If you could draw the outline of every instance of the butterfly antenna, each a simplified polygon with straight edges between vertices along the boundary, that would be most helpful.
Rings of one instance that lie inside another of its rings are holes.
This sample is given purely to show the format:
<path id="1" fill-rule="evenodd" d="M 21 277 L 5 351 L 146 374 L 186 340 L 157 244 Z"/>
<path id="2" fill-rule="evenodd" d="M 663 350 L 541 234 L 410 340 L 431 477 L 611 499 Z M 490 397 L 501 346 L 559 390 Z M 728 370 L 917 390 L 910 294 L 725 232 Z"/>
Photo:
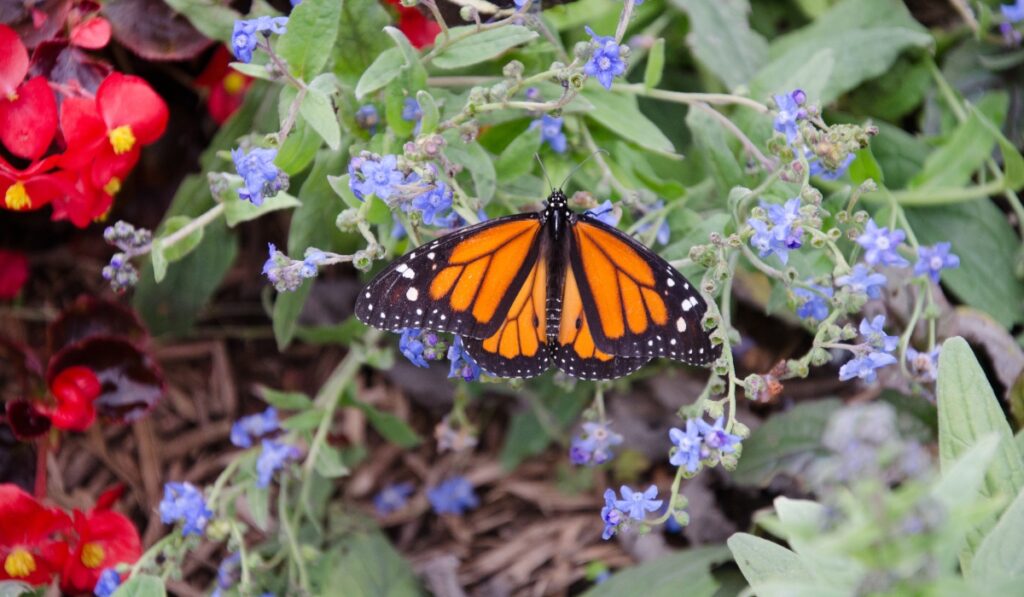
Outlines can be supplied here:
<path id="1" fill-rule="evenodd" d="M 534 154 L 534 155 L 540 166 L 543 173 L 545 179 L 551 189 L 554 190 L 555 187 L 552 184 L 545 167 L 543 162 L 538 152 Z"/>
<path id="2" fill-rule="evenodd" d="M 602 148 L 596 150 L 574 167 L 571 171 L 565 178 L 559 186 L 561 189 L 570 178 L 583 166 L 591 159 L 595 156 L 600 153 L 608 154 L 610 153 L 606 150 Z"/>

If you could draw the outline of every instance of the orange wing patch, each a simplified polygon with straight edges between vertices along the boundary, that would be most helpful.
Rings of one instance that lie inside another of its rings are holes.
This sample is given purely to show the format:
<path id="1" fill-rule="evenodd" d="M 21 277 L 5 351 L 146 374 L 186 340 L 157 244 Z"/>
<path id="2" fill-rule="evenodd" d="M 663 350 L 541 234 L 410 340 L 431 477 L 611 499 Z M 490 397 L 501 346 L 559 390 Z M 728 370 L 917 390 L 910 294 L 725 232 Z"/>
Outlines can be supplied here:
<path id="1" fill-rule="evenodd" d="M 519 356 L 534 357 L 541 348 L 541 344 L 546 344 L 546 329 L 545 312 L 547 281 L 547 264 L 542 260 L 534 266 L 508 312 L 506 319 L 496 333 L 482 342 L 483 349 L 491 353 L 497 353 L 509 360 Z"/>
<path id="2" fill-rule="evenodd" d="M 430 298 L 436 301 L 450 295 L 451 308 L 458 312 L 464 312 L 472 306 L 472 313 L 476 321 L 483 323 L 491 321 L 530 251 L 540 227 L 537 220 L 519 220 L 491 227 L 470 236 L 460 242 L 451 253 L 447 266 L 434 277 L 429 290 Z"/>
<path id="3" fill-rule="evenodd" d="M 576 241 L 586 278 L 599 314 L 601 329 L 608 339 L 623 338 L 627 329 L 633 334 L 640 334 L 646 331 L 651 324 L 662 326 L 667 323 L 668 315 L 665 303 L 656 291 L 654 273 L 645 259 L 627 243 L 609 233 L 594 226 L 581 222 L 574 227 Z"/>
<path id="4" fill-rule="evenodd" d="M 562 308 L 558 334 L 558 341 L 560 345 L 565 346 L 571 345 L 573 350 L 580 359 L 597 359 L 601 361 L 612 360 L 612 356 L 597 349 L 583 310 L 582 300 L 575 276 L 571 268 L 567 268 L 563 295 Z"/>

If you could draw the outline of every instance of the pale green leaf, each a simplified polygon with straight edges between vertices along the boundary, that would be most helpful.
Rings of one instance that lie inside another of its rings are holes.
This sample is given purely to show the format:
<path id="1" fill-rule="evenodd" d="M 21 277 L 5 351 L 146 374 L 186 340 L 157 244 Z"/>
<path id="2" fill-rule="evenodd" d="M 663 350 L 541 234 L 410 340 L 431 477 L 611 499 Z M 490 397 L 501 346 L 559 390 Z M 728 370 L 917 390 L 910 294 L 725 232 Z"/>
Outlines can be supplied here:
<path id="1" fill-rule="evenodd" d="M 118 587 L 116 591 L 113 593 L 113 597 L 162 597 L 166 595 L 166 590 L 163 582 L 159 577 L 147 574 L 135 574 Z"/>
<path id="2" fill-rule="evenodd" d="M 516 46 L 530 41 L 538 37 L 538 33 L 519 25 L 511 25 L 475 32 L 476 25 L 454 27 L 450 29 L 451 38 L 461 38 L 437 54 L 432 64 L 440 69 L 454 69 L 468 66 L 489 60 Z M 443 32 L 441 32 L 436 43 L 441 43 Z"/>
<path id="3" fill-rule="evenodd" d="M 287 63 L 292 75 L 302 80 L 309 81 L 322 71 L 326 65 L 338 34 L 342 2 L 338 0 L 306 0 L 294 7 L 289 15 L 286 33 L 282 35 L 276 46 L 276 50 Z"/>
<path id="4" fill-rule="evenodd" d="M 382 88 L 396 78 L 408 67 L 399 48 L 389 48 L 380 54 L 366 70 L 360 78 L 355 90 L 356 98 L 360 100 L 369 94 Z"/>
<path id="5" fill-rule="evenodd" d="M 674 155 L 675 148 L 672 143 L 657 126 L 646 117 L 640 110 L 635 97 L 611 92 L 592 84 L 583 90 L 582 95 L 593 104 L 594 109 L 585 113 L 586 117 L 595 121 L 619 136 L 644 148 L 663 154 Z"/>
<path id="6" fill-rule="evenodd" d="M 654 43 L 648 54 L 644 75 L 644 85 L 649 90 L 658 86 L 661 81 L 663 73 L 665 60 L 665 42 L 664 38 L 658 38 Z"/>
<path id="7" fill-rule="evenodd" d="M 685 596 L 690 597 L 713 597 L 720 586 L 711 573 L 711 567 L 730 560 L 729 551 L 723 546 L 693 548 L 664 556 L 618 572 L 606 581 L 593 587 L 585 593 L 583 597 L 613 597 L 623 595 L 641 595 L 645 597 L 675 597 L 680 595 L 680 589 L 685 586 Z"/>
<path id="8" fill-rule="evenodd" d="M 766 60 L 768 48 L 764 38 L 749 27 L 750 4 L 745 0 L 716 1 L 696 0 L 672 0 L 672 4 L 686 12 L 690 20 L 690 32 L 685 39 L 694 55 L 713 75 L 719 77 L 730 89 L 745 84 L 760 70 Z"/>
<path id="9" fill-rule="evenodd" d="M 300 116 L 314 129 L 330 148 L 335 150 L 339 148 L 341 135 L 338 119 L 333 107 L 329 96 L 323 92 L 310 86 L 300 106 Z"/>
<path id="10" fill-rule="evenodd" d="M 158 238 L 162 248 L 164 256 L 169 264 L 181 260 L 197 247 L 202 240 L 204 233 L 204 227 L 197 226 L 183 237 L 170 245 L 167 241 L 169 236 L 176 233 L 192 223 L 192 218 L 180 214 L 167 219 L 164 223 Z"/>
<path id="11" fill-rule="evenodd" d="M 814 580 L 814 575 L 803 563 L 797 554 L 773 542 L 745 533 L 735 533 L 728 539 L 727 544 L 745 578 L 756 592 L 763 583 L 787 580 L 810 582 Z"/>
<path id="12" fill-rule="evenodd" d="M 289 193 L 279 192 L 272 197 L 266 198 L 260 206 L 256 206 L 248 201 L 240 199 L 236 196 L 229 196 L 225 201 L 225 220 L 229 227 L 234 227 L 239 223 L 255 219 L 267 213 L 284 209 L 290 209 L 302 205 L 300 201 Z"/>

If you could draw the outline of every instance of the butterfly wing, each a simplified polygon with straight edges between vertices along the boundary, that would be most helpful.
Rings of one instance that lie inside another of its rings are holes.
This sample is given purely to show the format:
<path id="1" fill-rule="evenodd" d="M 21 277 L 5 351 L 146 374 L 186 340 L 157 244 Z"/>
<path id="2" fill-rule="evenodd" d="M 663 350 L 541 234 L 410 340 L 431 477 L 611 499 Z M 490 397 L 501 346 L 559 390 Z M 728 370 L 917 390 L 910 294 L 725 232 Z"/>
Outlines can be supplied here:
<path id="1" fill-rule="evenodd" d="M 570 264 L 576 275 L 583 306 L 595 346 L 605 353 L 622 357 L 647 358 L 666 357 L 697 365 L 709 364 L 720 356 L 721 347 L 712 344 L 709 333 L 703 329 L 702 320 L 707 310 L 707 304 L 696 289 L 666 261 L 630 236 L 583 213 L 573 225 L 570 246 Z"/>
<path id="2" fill-rule="evenodd" d="M 551 355 L 554 362 L 562 371 L 581 379 L 612 379 L 624 376 L 638 369 L 648 362 L 651 358 L 645 357 L 636 358 L 616 356 L 599 349 L 593 335 L 593 328 L 584 306 L 584 300 L 576 275 L 575 268 L 567 267 L 564 274 L 564 281 L 558 317 L 558 336 L 551 346 Z"/>
<path id="3" fill-rule="evenodd" d="M 540 249 L 541 223 L 537 214 L 520 214 L 492 220 L 464 228 L 419 247 L 393 262 L 372 280 L 357 299 L 355 312 L 360 321 L 378 328 L 391 331 L 415 328 L 459 334 L 467 338 L 487 339 L 507 322 L 506 316 L 529 275 L 534 271 Z"/>

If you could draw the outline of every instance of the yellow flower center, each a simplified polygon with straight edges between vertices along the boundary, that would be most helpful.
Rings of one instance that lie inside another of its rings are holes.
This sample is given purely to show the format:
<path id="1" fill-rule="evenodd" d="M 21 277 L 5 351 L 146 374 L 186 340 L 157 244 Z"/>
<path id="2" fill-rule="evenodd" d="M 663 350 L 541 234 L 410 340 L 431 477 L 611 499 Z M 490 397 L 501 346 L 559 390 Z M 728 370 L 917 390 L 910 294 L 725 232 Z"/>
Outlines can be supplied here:
<path id="1" fill-rule="evenodd" d="M 120 155 L 130 151 L 134 146 L 136 139 L 130 125 L 122 125 L 110 131 L 109 136 L 110 142 L 115 154 Z"/>
<path id="2" fill-rule="evenodd" d="M 36 570 L 36 563 L 32 554 L 23 548 L 15 548 L 6 558 L 4 564 L 4 570 L 11 578 L 22 578 L 27 577 Z"/>
<path id="3" fill-rule="evenodd" d="M 229 94 L 234 95 L 238 94 L 243 90 L 245 83 L 245 78 L 240 73 L 234 72 L 230 72 L 223 78 L 223 87 Z"/>
<path id="4" fill-rule="evenodd" d="M 18 180 L 8 188 L 5 194 L 5 203 L 8 208 L 17 211 L 23 210 L 29 208 L 32 202 L 23 183 Z"/>
<path id="5" fill-rule="evenodd" d="M 88 542 L 83 548 L 81 554 L 81 562 L 87 567 L 93 569 L 100 567 L 105 558 L 105 550 L 98 542 Z"/>
<path id="6" fill-rule="evenodd" d="M 120 179 L 116 177 L 112 177 L 108 182 L 103 188 L 104 192 L 109 195 L 113 196 L 117 194 L 121 189 L 122 185 Z"/>
<path id="7" fill-rule="evenodd" d="M 11 102 L 14 102 L 18 100 L 19 96 L 16 91 L 12 91 L 7 94 L 6 95 L 7 100 Z"/>

